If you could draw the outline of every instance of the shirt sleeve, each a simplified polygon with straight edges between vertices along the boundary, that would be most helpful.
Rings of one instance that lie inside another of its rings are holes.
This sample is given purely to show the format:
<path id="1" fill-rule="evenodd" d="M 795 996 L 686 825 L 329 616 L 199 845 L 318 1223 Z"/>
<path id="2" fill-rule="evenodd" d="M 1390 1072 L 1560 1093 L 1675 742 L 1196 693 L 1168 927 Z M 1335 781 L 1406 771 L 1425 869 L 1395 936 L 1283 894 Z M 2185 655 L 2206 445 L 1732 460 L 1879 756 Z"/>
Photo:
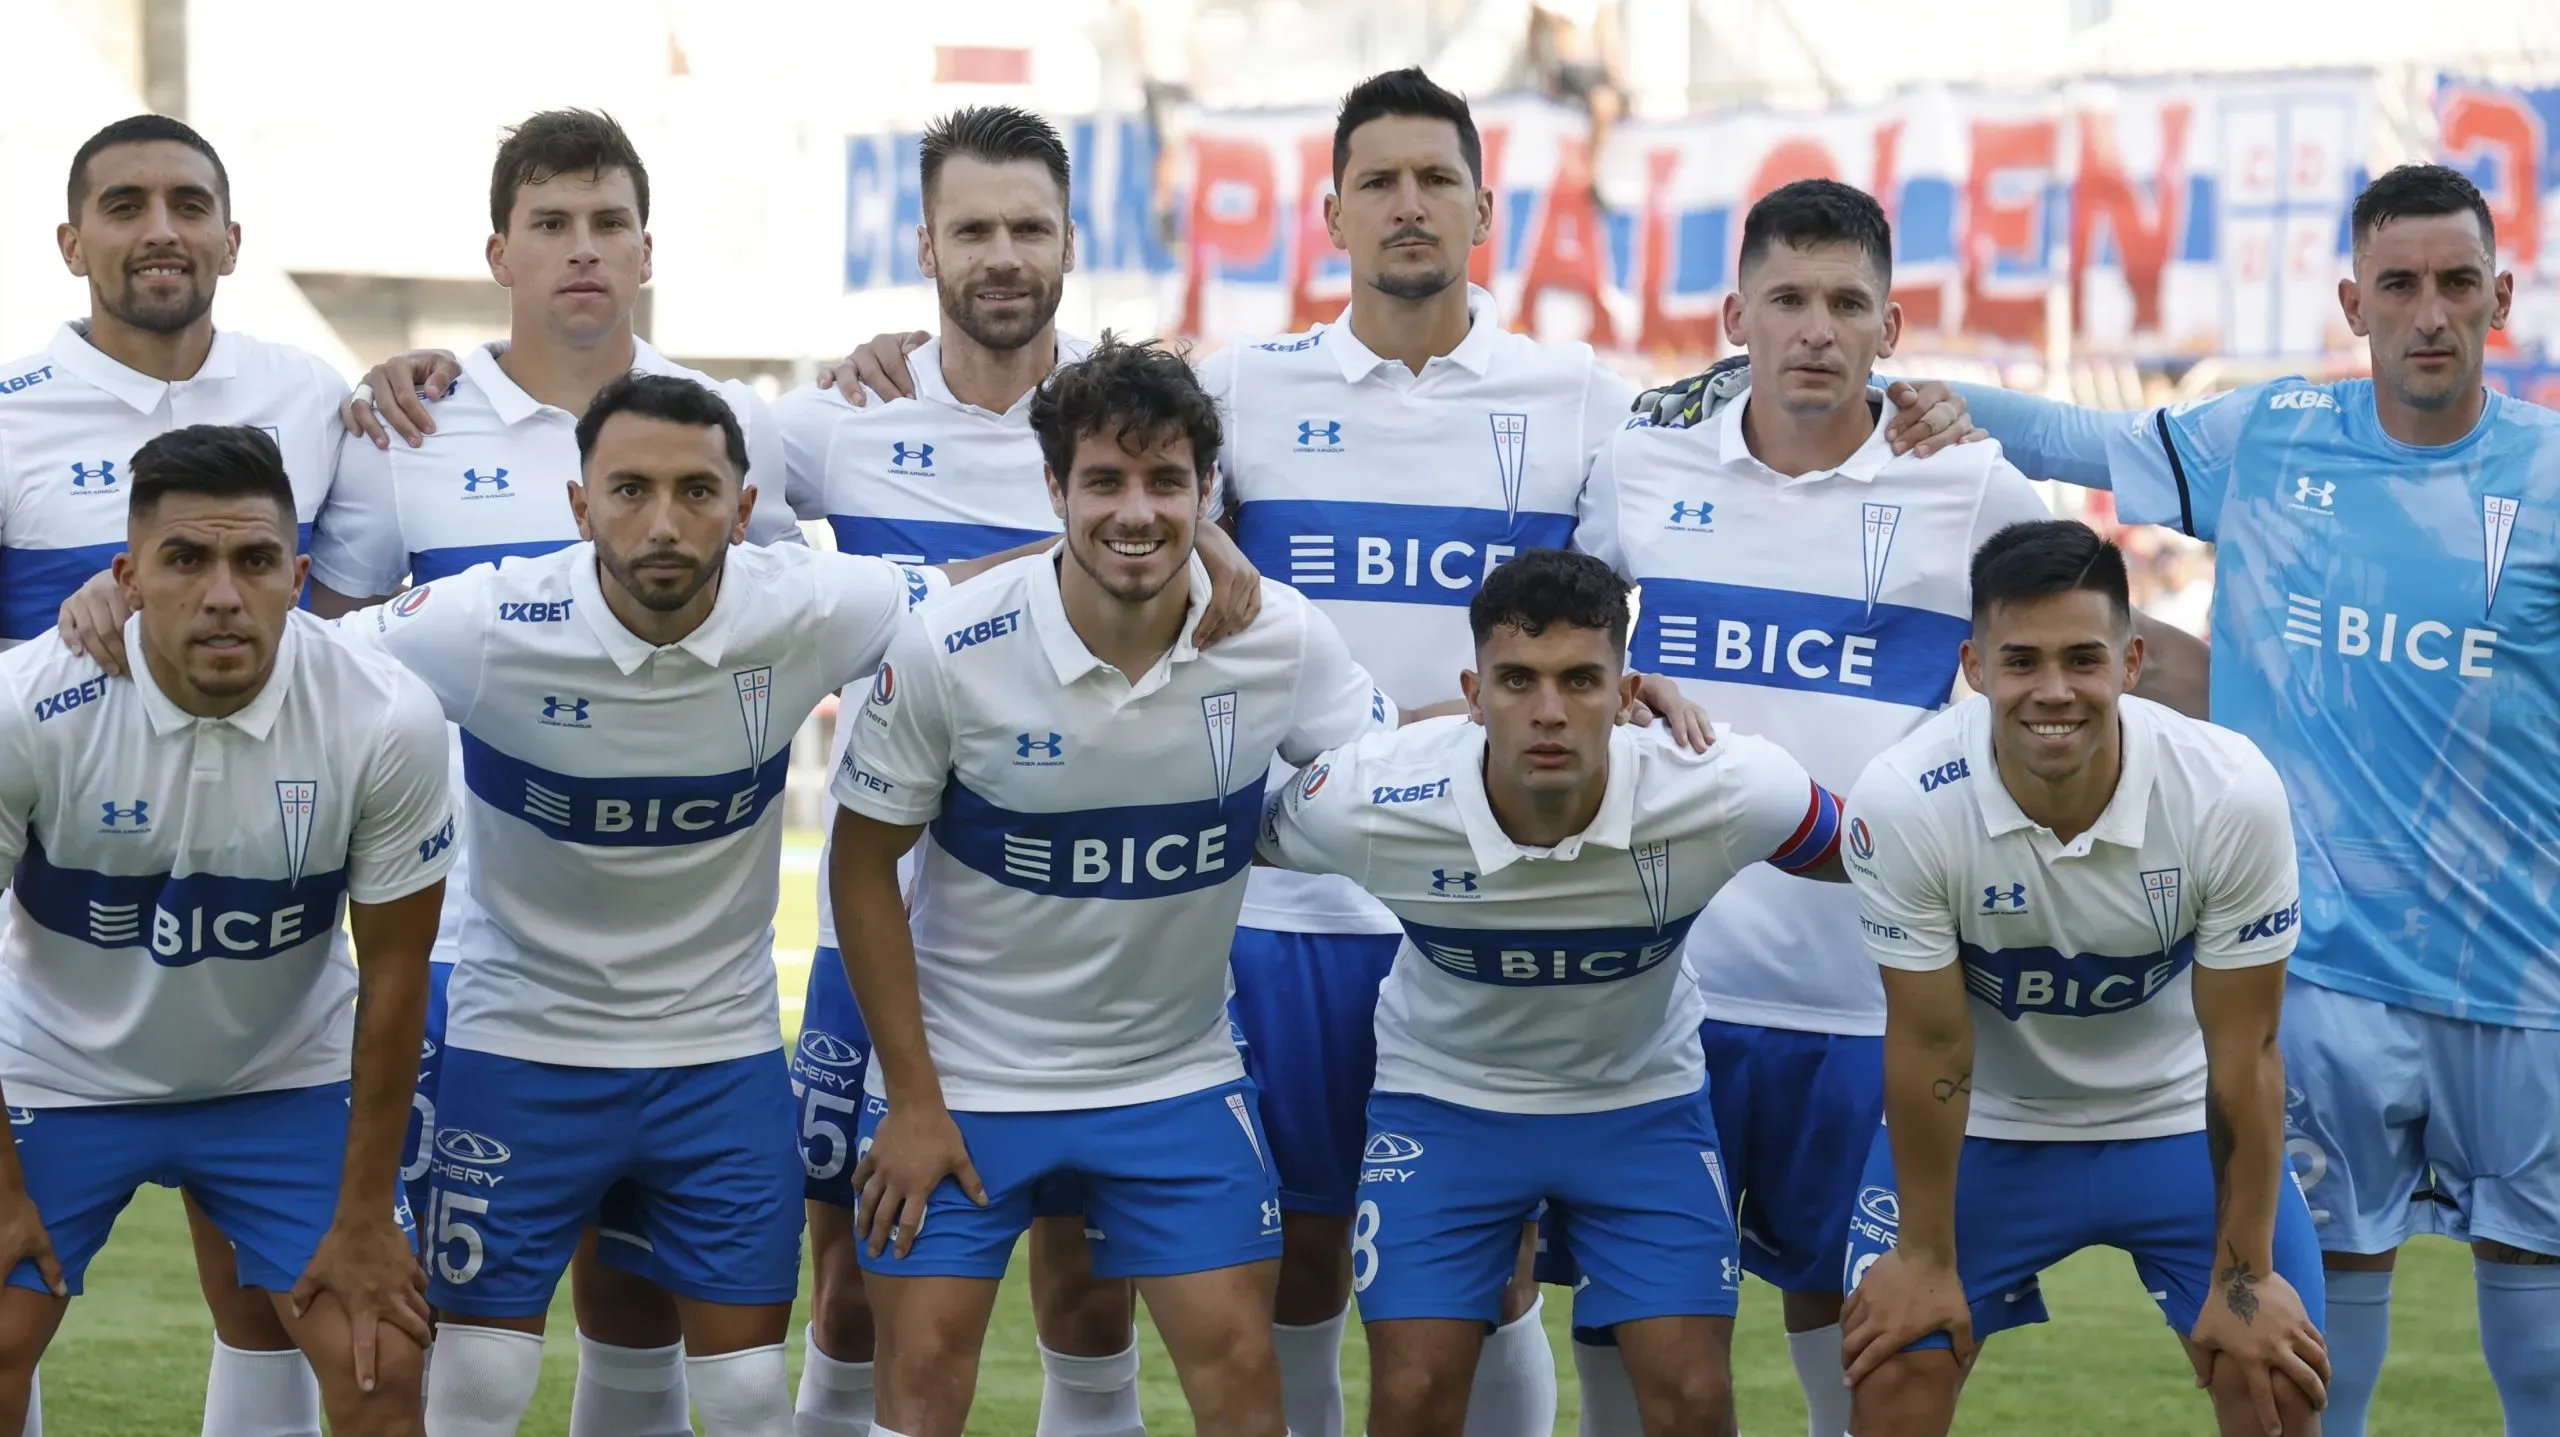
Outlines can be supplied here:
<path id="1" fill-rule="evenodd" d="M 1915 972 L 1936 971 L 1956 961 L 1959 952 L 1955 910 L 1949 902 L 1944 845 L 1914 786 L 1880 761 L 1870 764 L 1846 801 L 1844 864 L 1858 895 L 1866 947 L 1879 965 Z"/>
<path id="2" fill-rule="evenodd" d="M 30 706 L 20 700 L 4 678 L 0 681 L 0 739 L 0 887 L 5 887 L 25 852 L 28 834 L 39 792 L 36 777 L 36 752 Z"/>
<path id="3" fill-rule="evenodd" d="M 720 388 L 735 410 L 745 432 L 749 461 L 746 480 L 758 490 L 749 519 L 747 541 L 756 545 L 807 544 L 798 526 L 783 442 L 769 406 L 744 383 L 732 380 Z"/>
<path id="4" fill-rule="evenodd" d="M 1996 533 L 2014 524 L 2052 520 L 2053 510 L 2021 471 L 2003 459 L 1994 463 L 1985 479 L 1978 506 L 1968 555 Z"/>
<path id="5" fill-rule="evenodd" d="M 2280 778 L 2265 757 L 2251 745 L 2245 766 L 2227 785 L 2203 827 L 2199 855 L 2204 885 L 2199 913 L 2195 961 L 2206 968 L 2240 968 L 2281 961 L 2291 956 L 2299 933 L 2298 865 L 2288 801 Z"/>
<path id="6" fill-rule="evenodd" d="M 1726 848 L 1736 870 L 1763 861 L 1791 873 L 1823 866 L 1838 849 L 1839 823 L 1838 798 L 1812 780 L 1796 758 L 1774 743 L 1756 735 L 1717 734 L 1718 760 L 1733 800 L 1727 811 Z"/>
<path id="7" fill-rule="evenodd" d="M 399 674 L 380 744 L 367 773 L 349 848 L 348 896 L 353 903 L 380 904 L 406 897 L 445 877 L 455 862 L 455 819 L 449 773 L 447 730 L 436 699 L 416 677 Z"/>
<path id="8" fill-rule="evenodd" d="M 399 588 L 410 567 L 395 494 L 392 456 L 359 435 L 346 432 L 341 425 L 337 452 L 337 471 L 315 525 L 311 551 L 311 579 L 338 593 L 356 599 L 390 594 Z"/>
<path id="9" fill-rule="evenodd" d="M 838 689 L 879 669 L 898 630 L 910 626 L 908 611 L 949 584 L 940 569 L 911 567 L 866 555 L 820 552 L 811 555 L 821 599 L 823 659 L 829 689 Z"/>
<path id="10" fill-rule="evenodd" d="M 1216 403 L 1224 427 L 1226 442 L 1221 445 L 1216 467 L 1216 480 L 1209 516 L 1213 522 L 1224 518 L 1241 500 L 1230 494 L 1233 473 L 1231 462 L 1240 421 L 1235 409 L 1235 392 L 1239 363 L 1239 345 L 1231 344 L 1201 362 L 1196 374 L 1203 388 Z"/>
<path id="11" fill-rule="evenodd" d="M 1300 872 L 1358 877 L 1365 875 L 1367 839 L 1358 822 L 1366 806 L 1359 801 L 1364 789 L 1358 777 L 1358 751 L 1354 745 L 1324 752 L 1280 788 L 1265 796 L 1256 852 L 1268 864 Z"/>
<path id="12" fill-rule="evenodd" d="M 1286 762 L 1303 765 L 1325 750 L 1340 747 L 1369 732 L 1391 730 L 1398 725 L 1399 711 L 1350 652 L 1330 618 L 1320 609 L 1269 579 L 1264 580 L 1266 606 L 1278 599 L 1277 590 L 1295 600 L 1304 617 L 1300 660 L 1296 668 L 1295 705 L 1290 729 L 1280 745 L 1280 755 Z"/>
<path id="13" fill-rule="evenodd" d="M 771 406 L 770 413 L 780 441 L 788 507 L 801 520 L 826 519 L 826 467 L 839 417 L 853 412 L 836 390 L 818 388 L 813 384 L 788 392 Z"/>
<path id="14" fill-rule="evenodd" d="M 921 826 L 940 813 L 943 790 L 953 761 L 952 733 L 947 695 L 931 641 L 919 622 L 909 618 L 901 623 L 858 715 L 851 719 L 855 733 L 834 775 L 830 791 L 838 804 L 853 812 L 893 826 Z"/>
<path id="15" fill-rule="evenodd" d="M 1618 467 L 1622 448 L 1621 431 L 1614 432 L 1602 446 L 1593 461 L 1578 502 L 1572 548 L 1601 560 L 1622 577 L 1627 574 L 1628 564 L 1619 532 L 1619 508 Z"/>
<path id="16" fill-rule="evenodd" d="M 1583 473 L 1588 478 L 1601 453 L 1615 435 L 1623 429 L 1631 413 L 1636 393 L 1633 386 L 1594 353 L 1586 377 L 1581 439 Z"/>
<path id="17" fill-rule="evenodd" d="M 469 723 L 481 688 L 494 605 L 487 600 L 483 578 L 495 570 L 487 565 L 475 567 L 429 585 L 417 585 L 389 602 L 354 611 L 333 622 L 342 638 L 358 647 L 388 654 L 422 682 L 451 723 Z"/>
<path id="18" fill-rule="evenodd" d="M 2111 488 L 2109 433 L 2137 415 L 2069 404 L 1991 384 L 1952 382 L 1947 386 L 1963 401 L 1972 420 L 2000 444 L 2008 459 L 2028 476 L 2103 490 Z M 1891 382 L 1878 375 L 1879 385 Z"/>

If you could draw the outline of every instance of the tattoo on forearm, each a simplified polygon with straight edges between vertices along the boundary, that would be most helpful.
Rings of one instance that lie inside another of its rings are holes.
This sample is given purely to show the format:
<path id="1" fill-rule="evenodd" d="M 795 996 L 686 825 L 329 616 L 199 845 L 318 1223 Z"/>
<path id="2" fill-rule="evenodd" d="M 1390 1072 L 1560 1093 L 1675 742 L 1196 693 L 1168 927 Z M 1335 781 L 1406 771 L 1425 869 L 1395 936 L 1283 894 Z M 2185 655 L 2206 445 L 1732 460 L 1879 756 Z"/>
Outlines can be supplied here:
<path id="1" fill-rule="evenodd" d="M 2216 1276 L 2222 1286 L 2223 1300 L 2228 1310 L 2245 1324 L 2251 1324 L 2261 1304 L 2256 1289 L 2263 1279 L 2246 1259 L 2240 1256 L 2235 1248 L 2227 1248 L 2231 1259 Z"/>
<path id="2" fill-rule="evenodd" d="M 2216 1222 L 2219 1227 L 2226 1215 L 2231 1195 L 2228 1169 L 2236 1148 L 2236 1136 L 2218 1094 L 2208 1090 L 2205 1102 L 2206 1134 L 2211 1171 L 2214 1185 Z"/>
<path id="3" fill-rule="evenodd" d="M 1940 1078 L 1933 1081 L 1931 1091 L 1936 1101 L 1944 1105 L 1960 1094 L 1969 1096 L 1971 1092 L 1970 1075 L 1969 1071 L 1948 1078 Z"/>

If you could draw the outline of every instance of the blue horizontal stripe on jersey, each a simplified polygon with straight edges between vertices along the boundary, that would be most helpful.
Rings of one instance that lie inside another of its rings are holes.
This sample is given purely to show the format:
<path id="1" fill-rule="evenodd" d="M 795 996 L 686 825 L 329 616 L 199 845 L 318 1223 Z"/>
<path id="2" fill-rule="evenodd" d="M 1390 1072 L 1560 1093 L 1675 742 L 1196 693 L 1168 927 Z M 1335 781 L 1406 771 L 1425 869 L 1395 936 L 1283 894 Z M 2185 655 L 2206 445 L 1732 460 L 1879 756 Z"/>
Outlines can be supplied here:
<path id="1" fill-rule="evenodd" d="M 1841 695 L 1934 710 L 1948 699 L 1959 665 L 1958 647 L 1971 631 L 1967 618 L 1908 606 L 1794 591 L 1641 576 L 1642 610 L 1631 652 L 1637 668 L 1670 676 Z"/>
<path id="2" fill-rule="evenodd" d="M 1678 956 L 1697 914 L 1692 911 L 1660 926 L 1547 930 L 1486 930 L 1455 928 L 1402 919 L 1404 931 L 1420 955 L 1443 972 L 1464 980 L 1506 986 L 1576 985 L 1620 981 L 1641 975 Z"/>
<path id="3" fill-rule="evenodd" d="M 2194 940 L 2191 935 L 2179 939 L 2168 952 L 2126 956 L 2084 954 L 2066 955 L 2051 947 L 1989 949 L 1968 941 L 1959 942 L 1959 955 L 1968 991 L 2012 1021 L 2029 1012 L 2055 1016 L 2099 1016 L 2124 1011 L 2150 1000 L 2160 989 L 2193 964 Z"/>
<path id="4" fill-rule="evenodd" d="M 300 878 L 244 878 L 210 874 L 114 874 L 54 864 L 31 831 L 27 849 L 12 877 L 11 887 L 28 916 L 41 927 L 74 940 L 109 950 L 145 949 L 160 967 L 187 967 L 209 958 L 249 961 L 267 959 L 328 935 L 336 928 L 347 882 L 344 868 Z"/>
<path id="5" fill-rule="evenodd" d="M 421 585 L 436 582 L 479 564 L 494 563 L 513 557 L 537 557 L 549 554 L 579 541 L 574 536 L 561 539 L 464 546 L 449 546 L 413 552 L 410 556 L 412 584 Z"/>
<path id="6" fill-rule="evenodd" d="M 784 787 L 789 767 L 789 746 L 754 768 L 700 776 L 635 775 L 598 778 L 563 774 L 503 753 L 467 728 L 461 732 L 466 786 L 477 799 L 559 841 L 601 847 L 677 846 L 714 840 L 752 828 Z"/>
<path id="7" fill-rule="evenodd" d="M 828 520 L 840 551 L 930 565 L 979 558 L 1040 540 L 1057 538 L 1055 531 L 922 519 L 906 519 L 830 514 Z"/>
<path id="8" fill-rule="evenodd" d="M 35 637 L 54 627 L 61 604 L 93 576 L 109 568 L 114 557 L 126 550 L 122 539 L 107 543 L 64 548 L 0 547 L 0 641 L 19 641 Z M 313 526 L 307 521 L 297 525 L 297 552 L 309 552 Z"/>
<path id="9" fill-rule="evenodd" d="M 1235 514 L 1238 545 L 1263 576 L 1283 580 L 1313 599 L 1465 606 L 1491 568 L 1525 550 L 1569 546 L 1577 522 L 1572 515 L 1394 503 L 1263 500 L 1242 503 Z"/>
<path id="10" fill-rule="evenodd" d="M 1214 887 L 1244 873 L 1251 863 L 1264 784 L 1259 774 L 1248 785 L 1220 799 L 1055 812 L 1019 812 L 998 806 L 953 777 L 931 829 L 936 844 L 968 867 L 1009 887 L 1049 897 L 1144 900 L 1172 896 Z"/>

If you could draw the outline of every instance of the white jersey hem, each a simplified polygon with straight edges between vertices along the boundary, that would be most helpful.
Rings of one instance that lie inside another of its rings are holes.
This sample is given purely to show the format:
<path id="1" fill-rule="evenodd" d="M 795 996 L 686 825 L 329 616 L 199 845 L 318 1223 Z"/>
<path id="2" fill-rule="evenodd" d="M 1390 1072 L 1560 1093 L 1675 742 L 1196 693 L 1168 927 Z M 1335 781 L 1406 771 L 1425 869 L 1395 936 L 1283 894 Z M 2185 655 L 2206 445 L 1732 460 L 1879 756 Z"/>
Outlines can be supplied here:
<path id="1" fill-rule="evenodd" d="M 1612 1087 L 1605 1094 L 1589 1090 L 1543 1094 L 1509 1094 L 1455 1084 L 1443 1076 L 1420 1071 L 1392 1072 L 1382 1067 L 1372 1091 L 1410 1094 L 1472 1111 L 1525 1116 L 1572 1116 L 1612 1112 L 1699 1094 L 1707 1085 L 1703 1072 L 1693 1072 L 1644 1083 Z"/>
<path id="2" fill-rule="evenodd" d="M 2200 1111 L 2130 1121 L 2064 1126 L 2002 1118 L 1970 1117 L 1965 1135 L 1970 1138 L 2049 1143 L 2085 1143 L 2153 1139 L 2204 1131 L 2206 1124 Z"/>
<path id="3" fill-rule="evenodd" d="M 1146 1082 L 1132 1083 L 1098 1080 L 1088 1085 L 1069 1080 L 1043 1080 L 1033 1075 L 1021 1075 L 1006 1083 L 942 1074 L 944 1105 L 951 1112 L 1054 1112 L 1128 1107 L 1181 1097 L 1237 1082 L 1246 1076 L 1240 1059 L 1230 1052 L 1218 1060 L 1193 1060 Z M 895 1100 L 883 1092 L 875 1076 L 867 1085 L 867 1094 Z"/>
<path id="4" fill-rule="evenodd" d="M 1836 1036 L 1861 1037 L 1881 1037 L 1886 1029 L 1882 1007 L 1871 1013 L 1810 1010 L 1794 1006 L 1756 1002 L 1717 994 L 1703 978 L 1699 985 L 1705 1000 L 1705 1018 L 1714 1021 Z"/>
<path id="5" fill-rule="evenodd" d="M 777 1025 L 771 1032 L 668 1044 L 651 1043 L 639 1032 L 631 1039 L 608 1043 L 530 1037 L 449 1021 L 445 1046 L 521 1061 L 569 1067 L 609 1069 L 652 1069 L 702 1066 L 783 1052 L 784 1045 Z"/>
<path id="6" fill-rule="evenodd" d="M 5 1088 L 10 1105 L 33 1110 L 78 1109 L 113 1107 L 177 1106 L 217 1101 L 245 1096 L 323 1086 L 351 1080 L 351 1067 L 345 1060 L 334 1063 L 305 1063 L 266 1078 L 216 1092 L 154 1096 L 120 1095 L 102 1097 L 72 1093 L 49 1087 L 34 1078 L 0 1074 L 0 1086 Z"/>

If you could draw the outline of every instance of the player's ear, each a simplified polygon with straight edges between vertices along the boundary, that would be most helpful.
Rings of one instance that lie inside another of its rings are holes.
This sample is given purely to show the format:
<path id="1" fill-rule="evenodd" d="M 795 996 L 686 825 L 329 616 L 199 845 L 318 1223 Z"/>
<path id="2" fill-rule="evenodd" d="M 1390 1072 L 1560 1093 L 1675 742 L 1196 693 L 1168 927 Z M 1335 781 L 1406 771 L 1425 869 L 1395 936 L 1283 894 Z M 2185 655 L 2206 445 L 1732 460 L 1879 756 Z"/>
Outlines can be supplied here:
<path id="1" fill-rule="evenodd" d="M 2130 635 L 2124 650 L 2123 690 L 2130 693 L 2138 686 L 2147 656 L 2147 647 L 2141 634 L 2133 629 L 2128 616 L 2127 628 Z"/>
<path id="2" fill-rule="evenodd" d="M 939 278 L 934 256 L 929 222 L 916 226 L 917 261 L 920 272 L 925 278 Z"/>
<path id="3" fill-rule="evenodd" d="M 1974 641 L 1968 637 L 1960 643 L 1960 667 L 1967 686 L 1976 693 L 1986 692 L 1981 669 L 1981 656 Z"/>
<path id="4" fill-rule="evenodd" d="M 566 485 L 570 505 L 581 541 L 592 541 L 594 537 L 589 519 L 587 498 L 582 482 L 572 481 Z"/>
<path id="5" fill-rule="evenodd" d="M 1723 299 L 1723 324 L 1725 332 L 1730 342 L 1747 349 L 1750 343 L 1745 330 L 1743 318 L 1744 310 L 1738 289 L 1727 291 Z"/>
<path id="6" fill-rule="evenodd" d="M 235 220 L 225 225 L 226 244 L 225 251 L 218 274 L 222 276 L 229 276 L 234 273 L 241 243 L 241 229 Z"/>
<path id="7" fill-rule="evenodd" d="M 2513 276 L 2511 271 L 2500 271 L 2493 280 L 2493 307 L 2490 318 L 2490 326 L 2494 329 L 2505 329 L 2513 297 Z"/>
<path id="8" fill-rule="evenodd" d="M 79 229 L 71 223 L 64 223 L 57 226 L 57 243 L 68 272 L 75 277 L 87 277 L 89 273 L 86 259 L 81 250 Z"/>
<path id="9" fill-rule="evenodd" d="M 642 257 L 639 279 L 642 284 L 648 284 L 653 278 L 654 248 L 652 236 L 644 229 L 642 233 Z"/>
<path id="10" fill-rule="evenodd" d="M 756 487 L 752 484 L 742 485 L 738 510 L 733 523 L 729 541 L 733 545 L 742 544 L 746 542 L 757 493 Z"/>
<path id="11" fill-rule="evenodd" d="M 296 554 L 294 565 L 293 592 L 297 595 L 303 595 L 307 590 L 311 560 L 307 553 Z"/>
<path id="12" fill-rule="evenodd" d="M 1061 273 L 1072 273 L 1076 267 L 1077 232 L 1073 221 L 1069 219 L 1065 223 L 1063 231 L 1063 247 Z"/>
<path id="13" fill-rule="evenodd" d="M 1618 683 L 1618 711 L 1622 713 L 1638 700 L 1638 692 L 1642 682 L 1642 674 L 1633 670 L 1624 671 Z"/>
<path id="14" fill-rule="evenodd" d="M 138 565 L 131 552 L 129 539 L 128 551 L 116 554 L 110 563 L 110 574 L 121 592 L 129 608 L 138 609 L 142 607 L 141 592 L 138 586 Z"/>
<path id="15" fill-rule="evenodd" d="M 1340 227 L 1340 198 L 1334 190 L 1328 189 L 1322 200 L 1322 213 L 1330 241 L 1337 250 L 1347 251 L 1349 247 Z"/>
<path id="16" fill-rule="evenodd" d="M 1470 244 L 1471 249 L 1485 245 L 1492 236 L 1494 198 L 1492 190 L 1479 183 L 1476 190 L 1475 203 L 1476 214 Z"/>
<path id="17" fill-rule="evenodd" d="M 1480 678 L 1476 670 L 1461 670 L 1459 677 L 1463 697 L 1466 703 L 1470 720 L 1480 725 L 1484 724 L 1484 718 L 1479 700 L 1480 688 Z"/>
<path id="18" fill-rule="evenodd" d="M 1888 297 L 1884 304 L 1883 337 L 1876 354 L 1878 358 L 1890 357 L 1898 343 L 1904 315 L 1900 305 Z"/>
<path id="19" fill-rule="evenodd" d="M 1063 522 L 1067 516 L 1067 506 L 1063 486 L 1055 471 L 1044 463 L 1043 472 L 1055 516 Z"/>
<path id="20" fill-rule="evenodd" d="M 2352 333 L 2363 338 L 2369 334 L 2361 312 L 2361 298 L 2359 286 L 2352 278 L 2342 278 L 2338 285 L 2338 295 L 2341 309 Z"/>
<path id="21" fill-rule="evenodd" d="M 487 241 L 485 248 L 485 259 L 493 280 L 503 288 L 512 288 L 512 276 L 506 261 L 506 234 L 494 232 Z"/>

